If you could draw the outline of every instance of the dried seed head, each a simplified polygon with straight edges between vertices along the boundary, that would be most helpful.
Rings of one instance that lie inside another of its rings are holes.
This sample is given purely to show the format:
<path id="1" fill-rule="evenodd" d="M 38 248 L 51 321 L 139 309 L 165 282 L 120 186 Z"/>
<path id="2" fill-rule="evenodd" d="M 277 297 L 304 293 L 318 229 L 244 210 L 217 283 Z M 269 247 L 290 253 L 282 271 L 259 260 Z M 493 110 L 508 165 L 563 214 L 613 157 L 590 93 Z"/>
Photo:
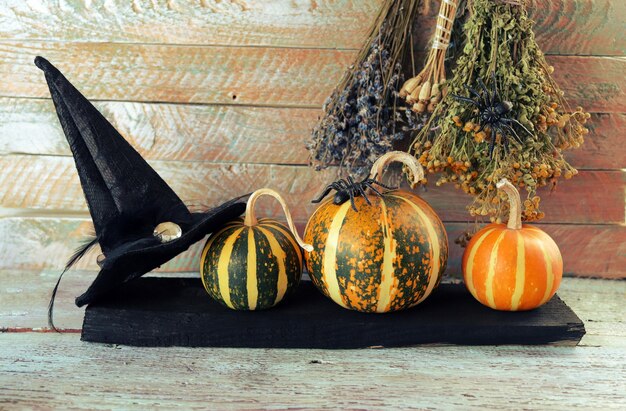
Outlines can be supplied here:
<path id="1" fill-rule="evenodd" d="M 407 98 L 407 103 L 410 104 L 416 103 L 419 99 L 420 93 L 423 86 L 422 85 L 418 85 L 409 95 Z"/>
<path id="2" fill-rule="evenodd" d="M 430 95 L 431 100 L 439 96 L 440 98 L 440 87 L 439 83 L 435 83 L 432 87 Z"/>
<path id="3" fill-rule="evenodd" d="M 413 111 L 417 112 L 418 113 L 423 113 L 426 109 L 427 107 L 425 103 L 421 101 L 419 101 L 419 102 L 413 105 Z"/>
<path id="4" fill-rule="evenodd" d="M 415 88 L 419 86 L 421 82 L 421 78 L 418 74 L 418 76 L 412 78 L 406 81 L 403 85 L 401 89 L 399 94 L 401 98 L 405 98 L 412 93 L 415 89 Z"/>
<path id="5" fill-rule="evenodd" d="M 419 98 L 420 102 L 425 102 L 429 100 L 431 92 L 431 85 L 430 81 L 426 81 L 422 86 L 419 94 Z"/>

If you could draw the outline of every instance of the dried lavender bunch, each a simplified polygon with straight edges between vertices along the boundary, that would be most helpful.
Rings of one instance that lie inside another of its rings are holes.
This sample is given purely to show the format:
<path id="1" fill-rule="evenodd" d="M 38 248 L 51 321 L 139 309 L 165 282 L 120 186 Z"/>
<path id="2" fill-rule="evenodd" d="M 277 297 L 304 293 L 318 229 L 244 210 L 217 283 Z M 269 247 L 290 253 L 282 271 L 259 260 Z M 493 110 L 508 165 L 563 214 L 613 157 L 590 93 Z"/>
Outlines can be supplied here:
<path id="1" fill-rule="evenodd" d="M 338 163 L 341 169 L 346 169 L 351 174 L 360 176 L 366 174 L 375 160 L 383 154 L 392 149 L 395 141 L 404 139 L 408 130 L 415 127 L 413 115 L 407 115 L 403 118 L 402 113 L 395 111 L 395 104 L 390 105 L 401 81 L 401 65 L 396 63 L 388 83 L 383 83 L 383 71 L 388 71 L 390 63 L 389 52 L 381 47 L 379 36 L 371 46 L 367 59 L 361 63 L 350 84 L 342 90 L 336 90 L 325 103 L 324 109 L 326 113 L 313 132 L 313 138 L 308 147 L 312 154 L 317 170 Z M 406 131 L 396 126 L 396 120 L 407 120 Z"/>
<path id="2" fill-rule="evenodd" d="M 395 143 L 403 139 L 416 130 L 423 121 L 398 101 L 398 90 L 403 83 L 402 64 L 410 36 L 412 23 L 417 12 L 419 0 L 386 0 L 383 6 L 368 40 L 367 45 L 324 105 L 323 109 L 325 113 L 313 131 L 311 140 L 306 143 L 310 154 L 310 161 L 318 170 L 333 165 L 339 165 L 339 172 L 346 172 L 359 177 L 367 174 L 375 160 L 383 154 L 393 149 Z"/>

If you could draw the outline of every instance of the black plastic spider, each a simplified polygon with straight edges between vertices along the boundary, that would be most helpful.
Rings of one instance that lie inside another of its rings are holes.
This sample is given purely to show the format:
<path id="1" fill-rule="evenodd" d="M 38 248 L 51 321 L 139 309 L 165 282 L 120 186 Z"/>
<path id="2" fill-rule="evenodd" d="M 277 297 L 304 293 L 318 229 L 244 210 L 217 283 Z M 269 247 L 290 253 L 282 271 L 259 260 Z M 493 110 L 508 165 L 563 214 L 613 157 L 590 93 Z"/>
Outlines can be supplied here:
<path id="1" fill-rule="evenodd" d="M 502 100 L 498 92 L 496 81 L 495 73 L 492 72 L 493 84 L 491 95 L 481 78 L 478 78 L 478 82 L 483 92 L 482 95 L 469 86 L 465 86 L 476 99 L 455 95 L 451 95 L 456 99 L 470 103 L 477 107 L 478 113 L 474 114 L 470 119 L 478 119 L 480 126 L 479 133 L 486 127 L 490 127 L 490 139 L 489 154 L 492 158 L 496 140 L 496 131 L 500 133 L 505 151 L 508 151 L 509 137 L 512 135 L 515 140 L 521 145 L 523 145 L 523 141 L 512 126 L 517 125 L 530 136 L 533 134 L 523 125 L 517 120 L 506 116 L 511 112 L 513 105 L 510 101 Z M 504 132 L 508 131 L 509 135 Z"/>
<path id="2" fill-rule="evenodd" d="M 389 190 L 394 190 L 398 187 L 391 187 L 379 182 L 375 180 L 376 176 L 372 178 L 367 177 L 360 182 L 356 182 L 349 176 L 347 180 L 341 179 L 328 185 L 320 196 L 311 202 L 314 203 L 318 203 L 329 194 L 332 189 L 336 191 L 333 201 L 334 204 L 339 205 L 345 203 L 348 199 L 351 201 L 352 207 L 355 211 L 358 211 L 355 204 L 354 198 L 360 195 L 364 198 L 368 205 L 372 205 L 365 192 L 367 188 L 371 189 L 374 193 L 381 197 L 382 197 L 382 193 L 375 188 L 374 184 Z"/>

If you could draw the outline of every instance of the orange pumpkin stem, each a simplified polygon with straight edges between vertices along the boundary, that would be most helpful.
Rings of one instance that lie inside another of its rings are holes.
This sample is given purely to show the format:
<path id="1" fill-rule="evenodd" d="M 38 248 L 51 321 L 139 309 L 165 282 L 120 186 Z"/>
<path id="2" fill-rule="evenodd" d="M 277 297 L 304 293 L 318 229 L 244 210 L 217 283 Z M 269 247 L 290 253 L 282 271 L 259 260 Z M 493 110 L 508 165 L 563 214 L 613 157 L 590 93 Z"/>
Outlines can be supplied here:
<path id="1" fill-rule="evenodd" d="M 405 166 L 405 170 L 408 170 L 409 174 L 409 183 L 413 189 L 418 183 L 424 179 L 424 169 L 415 157 L 405 152 L 399 151 L 391 151 L 378 158 L 372 167 L 369 177 L 381 179 L 386 167 L 393 162 L 402 162 Z"/>
<path id="2" fill-rule="evenodd" d="M 521 215 L 521 199 L 518 191 L 513 184 L 510 183 L 507 179 L 503 178 L 496 185 L 497 188 L 505 192 L 508 196 L 510 206 L 509 213 L 509 217 L 507 225 L 507 228 L 512 229 L 518 230 L 522 228 Z"/>
<path id="3" fill-rule="evenodd" d="M 313 251 L 313 246 L 305 243 L 300 237 L 293 222 L 290 212 L 286 203 L 279 193 L 269 188 L 262 188 L 252 193 L 247 201 L 244 222 L 245 226 L 256 226 L 258 223 L 254 210 L 255 205 L 258 198 L 264 195 L 268 195 L 276 199 L 280 204 L 285 214 L 288 225 L 297 242 L 305 251 L 309 252 Z"/>

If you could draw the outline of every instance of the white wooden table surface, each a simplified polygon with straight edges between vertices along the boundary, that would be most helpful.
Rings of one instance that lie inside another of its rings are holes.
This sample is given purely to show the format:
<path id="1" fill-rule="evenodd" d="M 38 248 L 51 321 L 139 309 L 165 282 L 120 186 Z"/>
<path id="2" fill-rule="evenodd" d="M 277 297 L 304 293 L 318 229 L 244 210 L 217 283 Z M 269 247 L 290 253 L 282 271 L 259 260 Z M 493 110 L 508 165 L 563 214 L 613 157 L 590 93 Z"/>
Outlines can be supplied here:
<path id="1" fill-rule="evenodd" d="M 587 334 L 578 347 L 536 346 L 426 346 L 400 349 L 358 350 L 300 350 L 177 348 L 139 348 L 88 343 L 81 342 L 77 333 L 5 332 L 0 335 L 0 409 L 52 408 L 115 409 L 150 409 L 154 407 L 189 409 L 559 409 L 626 409 L 626 282 L 567 278 L 558 293 L 585 323 Z"/>

